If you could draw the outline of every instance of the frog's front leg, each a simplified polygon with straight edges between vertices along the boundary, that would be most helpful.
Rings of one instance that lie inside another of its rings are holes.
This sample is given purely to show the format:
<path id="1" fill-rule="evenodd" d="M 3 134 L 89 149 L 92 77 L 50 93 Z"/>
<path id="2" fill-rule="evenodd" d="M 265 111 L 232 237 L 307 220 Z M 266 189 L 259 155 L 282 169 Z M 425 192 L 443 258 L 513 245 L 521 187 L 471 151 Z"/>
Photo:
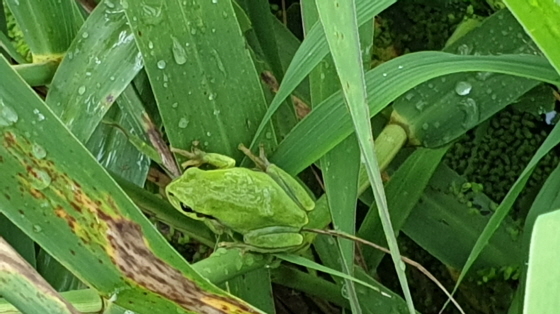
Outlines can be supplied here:
<path id="1" fill-rule="evenodd" d="M 208 153 L 201 150 L 195 147 L 193 147 L 192 151 L 188 151 L 171 147 L 171 151 L 184 156 L 190 159 L 181 164 L 182 168 L 187 168 L 193 166 L 198 167 L 204 164 L 209 164 L 215 167 L 220 169 L 231 168 L 235 167 L 235 160 L 231 157 L 215 153 Z"/>

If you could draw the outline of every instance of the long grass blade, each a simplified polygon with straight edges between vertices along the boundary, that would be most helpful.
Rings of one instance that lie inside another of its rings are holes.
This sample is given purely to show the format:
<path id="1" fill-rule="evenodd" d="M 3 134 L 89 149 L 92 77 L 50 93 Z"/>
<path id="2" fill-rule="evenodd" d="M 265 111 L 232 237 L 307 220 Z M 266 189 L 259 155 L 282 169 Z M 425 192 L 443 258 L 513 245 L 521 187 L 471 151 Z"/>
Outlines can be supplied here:
<path id="1" fill-rule="evenodd" d="M 412 297 L 409 290 L 404 267 L 389 216 L 387 203 L 374 146 L 369 110 L 367 99 L 366 84 L 362 67 L 362 61 L 356 17 L 356 10 L 354 1 L 348 1 L 340 2 L 336 1 L 330 2 L 318 1 L 317 6 L 319 14 L 342 87 L 344 98 L 350 112 L 360 148 L 362 160 L 365 166 L 375 197 L 376 202 L 395 268 L 411 314 L 415 313 Z"/>

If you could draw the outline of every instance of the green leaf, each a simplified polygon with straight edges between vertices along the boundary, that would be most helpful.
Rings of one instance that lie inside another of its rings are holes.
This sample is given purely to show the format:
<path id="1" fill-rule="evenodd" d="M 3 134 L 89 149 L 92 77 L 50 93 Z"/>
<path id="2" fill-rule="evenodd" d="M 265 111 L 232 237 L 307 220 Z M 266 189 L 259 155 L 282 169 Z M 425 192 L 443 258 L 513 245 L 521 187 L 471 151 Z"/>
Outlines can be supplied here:
<path id="1" fill-rule="evenodd" d="M 142 59 L 135 45 L 134 39 L 119 3 L 111 6 L 99 5 L 92 13 L 77 35 L 56 73 L 47 96 L 46 102 L 78 139 L 84 142 L 88 140 L 103 117 L 120 94 L 142 68 Z"/>
<path id="2" fill-rule="evenodd" d="M 194 140 L 199 141 L 201 146 L 205 150 L 223 154 L 239 159 L 243 156 L 236 146 L 249 142 L 266 109 L 266 105 L 258 76 L 235 16 L 234 9 L 230 0 L 218 1 L 197 0 L 188 2 L 155 0 L 130 3 L 125 6 L 125 12 L 135 35 L 137 45 L 144 60 L 144 65 L 154 93 L 167 135 L 173 148 L 190 149 Z M 271 141 L 274 137 L 269 131 L 266 141 Z"/>
<path id="3" fill-rule="evenodd" d="M 75 37 L 78 30 L 83 22 L 83 18 L 77 6 L 75 1 L 52 1 L 32 0 L 28 1 L 10 0 L 5 1 L 16 20 L 23 33 L 25 40 L 33 54 L 34 62 L 41 62 L 52 59 L 61 59 Z"/>
<path id="4" fill-rule="evenodd" d="M 493 115 L 540 83 L 534 80 L 507 75 L 485 72 L 466 72 L 448 75 L 438 78 L 432 79 L 417 86 L 395 101 L 393 105 L 394 111 L 390 119 L 408 128 L 410 142 L 415 145 L 422 145 L 428 147 L 437 147 L 456 139 L 467 131 Z M 488 18 L 477 28 L 443 50 L 447 52 L 465 55 L 492 55 L 513 53 L 532 54 L 538 54 L 537 48 L 523 32 L 522 28 L 507 10 L 502 10 Z M 504 30 L 498 33 L 497 29 Z"/>
<path id="5" fill-rule="evenodd" d="M 560 234 L 557 229 L 560 224 L 560 210 L 538 216 L 532 235 L 527 278 L 527 287 L 525 295 L 524 313 L 555 313 L 560 307 L 560 299 L 551 297 L 550 292 L 560 291 L 560 267 L 557 266 L 560 258 L 560 252 L 557 247 L 560 247 Z"/>
<path id="6" fill-rule="evenodd" d="M 503 0 L 508 8 L 523 26 L 525 30 L 539 47 L 556 70 L 560 73 L 560 51 L 558 48 L 558 42 L 560 42 L 560 26 L 558 22 L 560 19 L 560 5 L 558 1 L 552 0 L 533 0 L 529 1 L 523 0 Z"/>
<path id="7" fill-rule="evenodd" d="M 69 303 L 65 300 L 19 255 L 4 239 L 0 238 L 0 283 L 0 294 L 19 309 L 22 313 L 37 313 L 41 312 L 66 314 L 78 313 L 76 309 Z"/>
<path id="8" fill-rule="evenodd" d="M 0 88 L 0 171 L 6 179 L 0 182 L 0 211 L 28 235 L 88 285 L 98 290 L 101 296 L 114 298 L 116 303 L 134 311 L 139 311 L 148 307 L 157 312 L 166 313 L 171 312 L 184 313 L 201 311 L 201 308 L 236 309 L 244 313 L 257 312 L 241 301 L 232 297 L 211 284 L 191 268 L 168 243 L 75 137 L 65 128 L 61 122 L 39 97 L 16 74 L 4 58 L 0 59 L 0 76 L 5 79 Z M 178 287 L 170 290 L 169 286 Z"/>
<path id="9" fill-rule="evenodd" d="M 426 52 L 408 54 L 391 60 L 380 65 L 366 74 L 366 82 L 369 102 L 370 116 L 376 115 L 390 103 L 413 87 L 432 78 L 452 73 L 471 71 L 481 71 L 501 73 L 530 78 L 554 84 L 560 84 L 560 78 L 544 57 L 525 55 L 476 56 L 461 56 L 440 52 Z M 305 117 L 279 145 L 274 155 L 269 159 L 290 173 L 296 174 L 318 159 L 353 132 L 351 120 L 344 105 L 341 93 L 337 92 L 315 108 L 310 114 Z M 309 144 L 309 139 L 313 139 L 313 145 Z"/>

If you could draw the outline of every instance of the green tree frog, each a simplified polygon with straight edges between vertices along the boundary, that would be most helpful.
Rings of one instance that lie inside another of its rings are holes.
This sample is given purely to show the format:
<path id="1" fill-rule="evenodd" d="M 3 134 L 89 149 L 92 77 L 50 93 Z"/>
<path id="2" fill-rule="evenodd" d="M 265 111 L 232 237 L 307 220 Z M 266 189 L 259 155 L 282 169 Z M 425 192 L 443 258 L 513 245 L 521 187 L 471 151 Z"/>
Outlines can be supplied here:
<path id="1" fill-rule="evenodd" d="M 174 207 L 186 215 L 194 219 L 203 220 L 216 234 L 237 232 L 243 236 L 243 243 L 229 243 L 228 245 L 265 253 L 288 251 L 295 251 L 307 246 L 300 231 L 308 222 L 308 212 L 314 209 L 314 202 L 305 189 L 291 175 L 266 160 L 262 146 L 259 158 L 244 146 L 238 146 L 249 158 L 253 160 L 259 169 L 255 170 L 235 166 L 235 160 L 225 155 L 203 152 L 195 148 L 192 152 L 174 149 L 174 152 L 187 156 L 190 160 L 182 165 L 188 167 L 181 176 L 170 183 L 166 188 L 167 197 Z M 217 169 L 203 170 L 198 167 L 204 164 L 212 165 Z"/>

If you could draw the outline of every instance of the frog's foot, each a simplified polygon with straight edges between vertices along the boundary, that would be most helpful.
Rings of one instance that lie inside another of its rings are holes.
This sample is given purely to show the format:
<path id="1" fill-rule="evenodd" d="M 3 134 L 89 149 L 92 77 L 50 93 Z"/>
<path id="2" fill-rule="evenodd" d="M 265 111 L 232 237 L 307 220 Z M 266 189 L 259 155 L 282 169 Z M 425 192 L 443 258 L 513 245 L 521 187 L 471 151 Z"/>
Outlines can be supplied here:
<path id="1" fill-rule="evenodd" d="M 190 151 L 179 149 L 172 147 L 171 148 L 171 152 L 184 156 L 188 158 L 188 160 L 180 164 L 183 169 L 185 169 L 189 167 L 198 167 L 206 163 L 204 156 L 205 156 L 205 152 L 202 151 L 194 147 L 193 147 L 192 151 Z"/>
<path id="2" fill-rule="evenodd" d="M 193 145 L 192 151 L 180 150 L 182 149 L 171 148 L 172 152 L 179 154 L 188 158 L 189 159 L 180 165 L 185 169 L 189 167 L 200 167 L 201 165 L 208 164 L 220 169 L 226 168 L 230 168 L 235 167 L 235 160 L 231 157 L 215 153 L 207 153 L 201 150 L 196 147 L 197 143 L 195 142 Z"/>
<path id="3" fill-rule="evenodd" d="M 259 145 L 259 156 L 254 155 L 249 148 L 245 147 L 243 144 L 239 144 L 238 149 L 239 149 L 250 159 L 255 163 L 257 167 L 261 169 L 262 171 L 266 171 L 271 164 L 266 157 L 264 147 L 264 145 Z"/>

